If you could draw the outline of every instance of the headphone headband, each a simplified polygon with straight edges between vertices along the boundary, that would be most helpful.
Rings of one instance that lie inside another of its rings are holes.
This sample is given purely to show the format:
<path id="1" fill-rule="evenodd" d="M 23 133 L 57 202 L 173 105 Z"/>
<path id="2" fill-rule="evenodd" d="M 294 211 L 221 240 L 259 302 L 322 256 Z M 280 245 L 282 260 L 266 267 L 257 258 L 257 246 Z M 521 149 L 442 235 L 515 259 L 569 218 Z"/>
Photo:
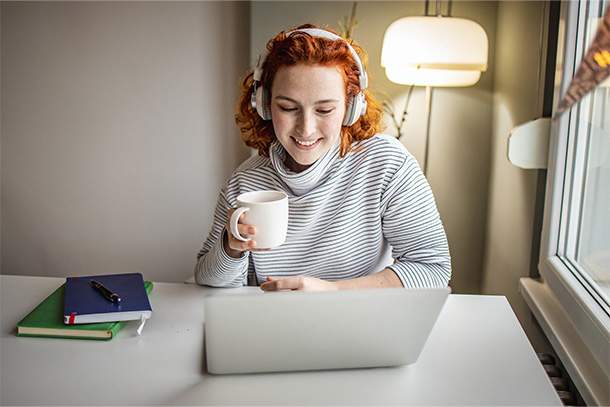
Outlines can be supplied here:
<path id="1" fill-rule="evenodd" d="M 358 66 L 359 70 L 359 84 L 361 90 L 358 95 L 350 95 L 347 104 L 346 113 L 343 124 L 345 126 L 350 126 L 356 122 L 360 116 L 365 114 L 367 105 L 364 94 L 365 90 L 368 86 L 368 78 L 363 63 L 354 49 L 345 39 L 327 30 L 315 28 L 305 28 L 301 29 L 297 29 L 287 32 L 286 36 L 288 37 L 296 33 L 301 32 L 311 35 L 313 37 L 324 38 L 332 40 L 343 40 L 348 47 L 351 55 Z M 271 116 L 269 100 L 268 90 L 263 87 L 259 86 L 263 71 L 262 67 L 268 55 L 268 51 L 259 56 L 256 66 L 253 73 L 253 91 L 251 99 L 252 107 L 256 109 L 260 116 L 265 120 L 271 120 Z"/>
<path id="2" fill-rule="evenodd" d="M 290 36 L 294 33 L 299 32 L 303 32 L 308 34 L 314 37 L 323 38 L 329 39 L 334 41 L 336 40 L 340 40 L 345 42 L 349 49 L 353 59 L 357 64 L 359 69 L 360 75 L 359 73 L 360 88 L 364 91 L 368 86 L 368 78 L 365 70 L 364 65 L 361 60 L 357 53 L 349 43 L 343 38 L 329 31 L 323 29 L 313 28 L 302 28 L 304 29 L 299 29 L 288 32 L 286 36 Z"/>

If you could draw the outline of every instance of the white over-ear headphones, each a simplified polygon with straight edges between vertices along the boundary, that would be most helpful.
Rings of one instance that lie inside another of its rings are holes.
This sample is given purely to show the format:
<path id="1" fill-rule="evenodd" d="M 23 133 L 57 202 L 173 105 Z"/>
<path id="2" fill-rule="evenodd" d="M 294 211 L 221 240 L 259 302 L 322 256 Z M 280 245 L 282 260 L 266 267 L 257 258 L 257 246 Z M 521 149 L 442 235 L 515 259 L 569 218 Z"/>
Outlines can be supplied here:
<path id="1" fill-rule="evenodd" d="M 343 126 L 351 126 L 366 112 L 367 104 L 364 92 L 368 85 L 368 80 L 364 65 L 351 45 L 340 36 L 326 30 L 314 28 L 305 28 L 291 31 L 287 33 L 287 37 L 297 32 L 303 32 L 315 37 L 344 41 L 348 46 L 352 56 L 359 68 L 360 92 L 356 95 L 349 94 L 346 106 L 346 111 L 343 123 Z M 253 76 L 253 92 L 251 98 L 251 105 L 258 113 L 263 120 L 271 120 L 270 96 L 268 90 L 259 84 L 263 72 L 262 67 L 268 53 L 260 55 Z"/>

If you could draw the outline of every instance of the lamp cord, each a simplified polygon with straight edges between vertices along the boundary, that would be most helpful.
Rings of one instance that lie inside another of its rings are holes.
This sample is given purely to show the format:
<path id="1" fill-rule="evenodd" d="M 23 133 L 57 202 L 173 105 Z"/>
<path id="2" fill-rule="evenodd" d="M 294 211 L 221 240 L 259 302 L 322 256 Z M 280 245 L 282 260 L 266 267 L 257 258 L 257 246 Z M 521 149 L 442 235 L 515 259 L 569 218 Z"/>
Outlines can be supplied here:
<path id="1" fill-rule="evenodd" d="M 435 15 L 439 17 L 442 17 L 441 4 L 441 0 L 436 0 L 436 8 Z M 424 15 L 429 17 L 429 0 L 425 0 L 425 11 Z M 448 7 L 447 16 L 450 17 L 452 12 L 452 1 L 454 0 L 449 0 L 448 3 Z"/>

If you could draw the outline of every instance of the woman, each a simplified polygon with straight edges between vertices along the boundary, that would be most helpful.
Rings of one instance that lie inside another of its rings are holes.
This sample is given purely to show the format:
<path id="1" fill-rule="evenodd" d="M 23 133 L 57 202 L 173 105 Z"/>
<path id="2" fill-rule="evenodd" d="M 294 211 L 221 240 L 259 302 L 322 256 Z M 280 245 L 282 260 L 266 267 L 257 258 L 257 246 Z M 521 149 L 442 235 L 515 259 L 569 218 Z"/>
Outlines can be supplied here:
<path id="1" fill-rule="evenodd" d="M 245 161 L 235 172 L 221 192 L 215 212 L 213 227 L 198 256 L 194 277 L 199 284 L 227 287 L 255 284 L 265 291 L 286 290 L 329 290 L 386 287 L 420 288 L 446 286 L 452 273 L 446 236 L 429 186 L 416 161 L 395 138 L 380 134 L 382 113 L 379 104 L 366 92 L 367 82 L 365 67 L 356 51 L 363 53 L 357 45 L 348 43 L 330 31 L 304 25 L 294 30 L 281 33 L 268 42 L 266 55 L 260 57 L 257 68 L 244 80 L 236 118 L 246 145 L 258 150 L 258 154 Z M 287 236 L 284 244 L 270 250 L 256 250 L 255 227 L 239 223 L 240 234 L 254 235 L 254 239 L 243 243 L 231 235 L 228 224 L 239 194 L 255 190 L 280 190 L 288 193 L 290 210 Z"/>

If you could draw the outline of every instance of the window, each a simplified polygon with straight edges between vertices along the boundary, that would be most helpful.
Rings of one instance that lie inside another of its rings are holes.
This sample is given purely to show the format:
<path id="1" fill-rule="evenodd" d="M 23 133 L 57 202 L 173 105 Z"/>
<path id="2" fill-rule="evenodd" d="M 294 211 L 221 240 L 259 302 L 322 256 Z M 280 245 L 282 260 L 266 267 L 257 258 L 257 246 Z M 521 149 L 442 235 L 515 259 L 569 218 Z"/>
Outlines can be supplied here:
<path id="1" fill-rule="evenodd" d="M 523 280 L 521 286 L 524 297 L 587 404 L 610 405 L 609 371 L 610 367 L 610 102 L 609 79 L 564 113 L 554 115 L 552 126 L 545 208 L 539 267 L 543 282 L 538 285 Z M 565 93 L 596 33 L 610 0 L 562 1 L 559 34 L 555 97 L 555 106 Z"/>
<path id="2" fill-rule="evenodd" d="M 570 119 L 575 125 L 567 131 L 570 138 L 568 145 L 570 155 L 567 159 L 567 171 L 572 174 L 571 180 L 568 176 L 564 185 L 564 211 L 560 233 L 563 239 L 557 251 L 569 265 L 575 275 L 608 313 L 610 305 L 610 142 L 610 78 L 585 97 L 572 110 Z M 584 41 L 578 41 L 575 62 L 582 60 L 586 45 L 591 44 L 600 24 L 603 11 L 608 7 L 610 0 L 602 2 L 588 2 L 581 5 L 581 12 L 585 13 L 583 32 Z"/>

